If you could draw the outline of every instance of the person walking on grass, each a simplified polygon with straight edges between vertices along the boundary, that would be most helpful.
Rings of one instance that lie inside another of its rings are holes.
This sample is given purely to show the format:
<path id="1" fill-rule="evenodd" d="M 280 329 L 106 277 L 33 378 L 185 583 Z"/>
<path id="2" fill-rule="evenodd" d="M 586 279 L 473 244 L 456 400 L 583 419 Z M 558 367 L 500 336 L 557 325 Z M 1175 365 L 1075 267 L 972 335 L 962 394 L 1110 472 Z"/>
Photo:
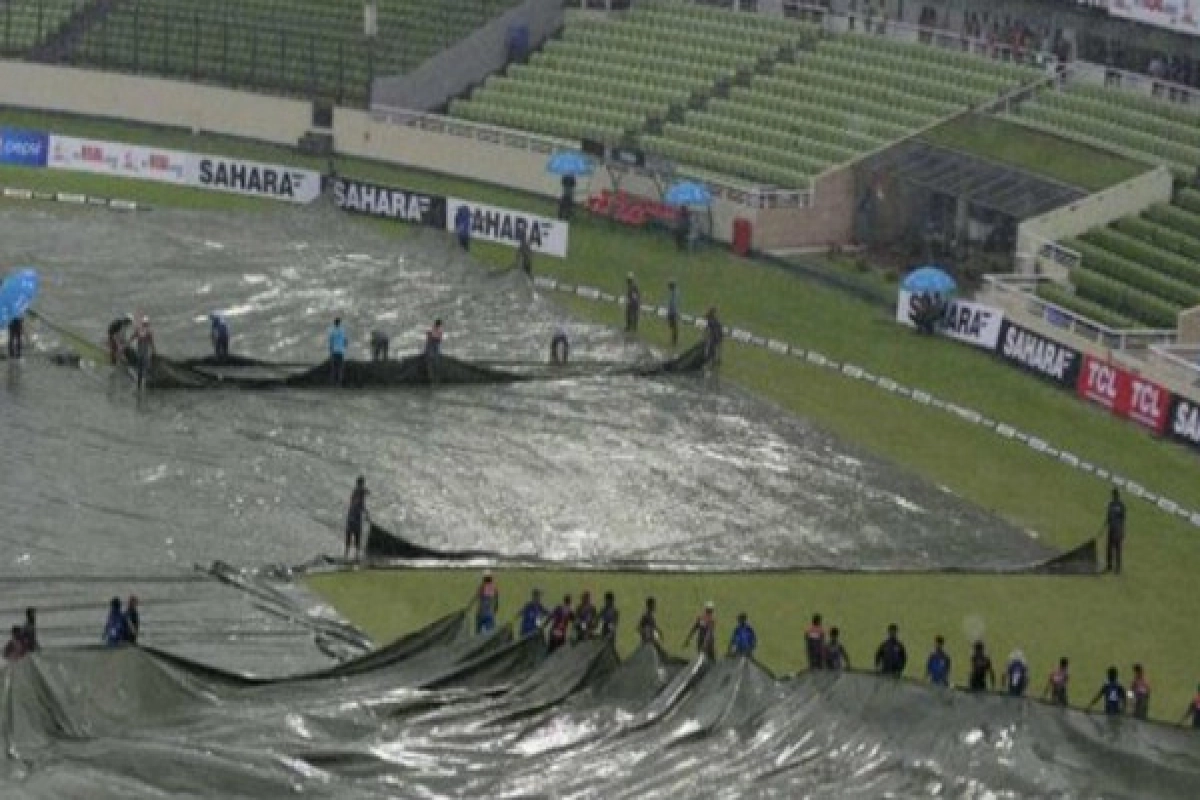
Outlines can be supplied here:
<path id="1" fill-rule="evenodd" d="M 349 561 L 351 549 L 353 549 L 355 559 L 361 558 L 361 548 L 364 523 L 370 516 L 366 506 L 366 499 L 369 493 L 365 485 L 365 476 L 358 476 L 347 509 L 345 536 L 344 559 Z"/>
<path id="2" fill-rule="evenodd" d="M 1103 700 L 1104 712 L 1107 716 L 1117 716 L 1125 713 L 1127 701 L 1126 689 L 1118 682 L 1118 670 L 1114 665 L 1107 669 L 1107 678 L 1088 706 L 1089 711 L 1098 702 Z"/>
<path id="3" fill-rule="evenodd" d="M 850 658 L 840 638 L 840 629 L 836 625 L 830 629 L 828 642 L 825 649 L 823 666 L 825 670 L 838 671 L 851 668 Z"/>
<path id="4" fill-rule="evenodd" d="M 805 645 L 808 670 L 819 670 L 823 668 L 825 659 L 826 643 L 825 632 L 820 614 L 814 614 L 811 619 L 811 623 L 805 633 Z"/>
<path id="5" fill-rule="evenodd" d="M 1068 703 L 1069 671 L 1069 660 L 1065 657 L 1061 657 L 1057 668 L 1049 675 L 1043 694 L 1043 698 L 1049 698 L 1054 705 L 1066 707 Z"/>
<path id="6" fill-rule="evenodd" d="M 715 660 L 715 638 L 716 624 L 714 603 L 710 600 L 705 603 L 703 611 L 697 618 L 686 637 L 683 646 L 687 647 L 695 637 L 698 653 L 706 656 L 711 660 Z"/>
<path id="7" fill-rule="evenodd" d="M 662 637 L 661 631 L 657 624 L 656 617 L 656 601 L 654 597 L 647 597 L 644 612 L 638 623 L 638 633 L 642 644 L 652 643 L 661 645 Z"/>
<path id="8" fill-rule="evenodd" d="M 495 631 L 495 622 L 499 609 L 500 597 L 497 585 L 490 570 L 485 570 L 476 593 L 476 634 L 487 634 Z"/>
<path id="9" fill-rule="evenodd" d="M 1200 685 L 1198 685 L 1195 695 L 1188 705 L 1180 721 L 1181 724 L 1186 724 L 1190 717 L 1192 726 L 1196 731 L 1200 731 Z"/>
<path id="10" fill-rule="evenodd" d="M 970 662 L 968 689 L 972 692 L 984 692 L 995 689 L 996 677 L 992 662 L 985 650 L 983 641 L 975 641 Z"/>
<path id="11" fill-rule="evenodd" d="M 1011 653 L 1005 671 L 1003 679 L 1005 689 L 1010 696 L 1023 697 L 1027 689 L 1028 683 L 1028 666 L 1022 651 L 1018 649 Z"/>
<path id="12" fill-rule="evenodd" d="M 757 645 L 757 638 L 754 629 L 748 622 L 748 618 L 746 612 L 740 612 L 737 617 L 737 624 L 731 637 L 728 652 L 729 656 L 752 658 Z"/>
<path id="13" fill-rule="evenodd" d="M 1147 720 L 1150 695 L 1150 687 L 1144 673 L 1143 665 L 1139 663 L 1133 665 L 1134 677 L 1130 686 L 1130 692 L 1133 698 L 1133 715 L 1136 719 Z"/>
<path id="14" fill-rule="evenodd" d="M 671 279 L 668 283 L 667 314 L 667 322 L 671 338 L 671 345 L 673 349 L 678 346 L 679 330 L 680 300 L 678 287 L 675 279 Z"/>
<path id="15" fill-rule="evenodd" d="M 640 290 L 632 272 L 628 272 L 626 281 L 625 327 L 625 333 L 637 333 L 640 314 Z"/>

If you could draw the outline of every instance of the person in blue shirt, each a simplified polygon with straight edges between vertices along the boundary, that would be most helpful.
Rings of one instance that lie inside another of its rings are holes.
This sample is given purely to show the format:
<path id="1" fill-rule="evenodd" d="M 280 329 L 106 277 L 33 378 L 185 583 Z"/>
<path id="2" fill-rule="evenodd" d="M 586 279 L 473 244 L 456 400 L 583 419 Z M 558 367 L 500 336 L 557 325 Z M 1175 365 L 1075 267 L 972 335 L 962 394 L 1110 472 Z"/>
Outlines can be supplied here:
<path id="1" fill-rule="evenodd" d="M 457 240 L 460 246 L 464 250 L 469 250 L 471 223 L 471 217 L 470 208 L 466 205 L 460 205 L 455 214 L 454 225 Z"/>
<path id="2" fill-rule="evenodd" d="M 1098 702 L 1103 700 L 1105 714 L 1111 716 L 1121 715 L 1126 711 L 1127 695 L 1126 689 L 1120 683 L 1118 679 L 1118 669 L 1114 666 L 1110 666 L 1107 671 L 1107 679 L 1088 706 L 1089 711 Z"/>
<path id="3" fill-rule="evenodd" d="M 668 326 L 671 334 L 671 344 L 673 348 L 678 345 L 680 296 L 676 281 L 672 278 L 668 284 L 667 319 Z"/>
<path id="4" fill-rule="evenodd" d="M 105 645 L 109 647 L 116 647 L 128 641 L 127 621 L 121 607 L 121 602 L 119 598 L 115 597 L 110 600 L 110 608 L 102 638 Z"/>
<path id="5" fill-rule="evenodd" d="M 210 335 L 215 357 L 218 361 L 228 358 L 230 346 L 230 330 L 227 322 L 218 314 L 214 313 L 210 315 L 211 327 Z"/>
<path id="6" fill-rule="evenodd" d="M 747 620 L 747 614 L 743 612 L 737 615 L 737 624 L 731 636 L 729 651 L 729 656 L 752 657 L 757 645 L 756 633 Z"/>
<path id="7" fill-rule="evenodd" d="M 340 317 L 335 319 L 333 325 L 328 334 L 328 343 L 331 367 L 331 383 L 336 386 L 341 386 L 343 382 L 345 357 L 347 349 L 347 336 Z"/>
<path id="8" fill-rule="evenodd" d="M 932 684 L 939 686 L 946 687 L 950 686 L 951 659 L 944 649 L 944 638 L 938 634 L 935 638 L 935 647 L 927 659 L 926 676 Z"/>
<path id="9" fill-rule="evenodd" d="M 1003 679 L 1005 688 L 1010 696 L 1023 697 L 1028 686 L 1028 667 L 1022 651 L 1018 649 L 1013 651 L 1008 662 Z"/>
<path id="10" fill-rule="evenodd" d="M 519 634 L 521 639 L 539 632 L 544 622 L 548 612 L 542 603 L 540 589 L 534 589 L 531 598 L 521 609 L 519 615 Z"/>

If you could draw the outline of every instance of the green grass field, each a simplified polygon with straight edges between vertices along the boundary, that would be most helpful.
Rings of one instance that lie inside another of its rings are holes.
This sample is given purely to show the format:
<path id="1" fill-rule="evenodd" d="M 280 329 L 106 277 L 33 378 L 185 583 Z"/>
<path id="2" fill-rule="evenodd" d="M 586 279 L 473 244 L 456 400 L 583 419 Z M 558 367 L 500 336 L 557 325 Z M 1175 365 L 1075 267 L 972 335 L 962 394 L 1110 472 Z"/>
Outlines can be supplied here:
<path id="1" fill-rule="evenodd" d="M 969 153 L 1003 163 L 1090 191 L 1099 191 L 1148 171 L 1149 166 L 1113 153 L 1031 129 L 1016 123 L 980 115 L 967 115 L 930 131 L 921 137 L 932 143 Z"/>
<path id="2" fill-rule="evenodd" d="M 764 663 L 779 671 L 795 670 L 802 656 L 801 632 L 813 610 L 840 626 L 859 665 L 871 654 L 887 622 L 898 621 L 918 663 L 935 633 L 944 633 L 962 664 L 970 635 L 982 629 L 997 659 L 1018 645 L 1028 654 L 1039 682 L 1062 653 L 1075 665 L 1077 701 L 1096 689 L 1105 667 L 1143 661 L 1155 690 L 1153 712 L 1176 719 L 1200 673 L 1200 653 L 1191 641 L 1190 621 L 1200 607 L 1193 586 L 1200 555 L 1200 531 L 1141 502 L 1131 501 L 1127 573 L 1119 578 L 771 575 L 682 577 L 525 572 L 500 575 L 509 611 L 537 584 L 552 597 L 566 591 L 615 589 L 627 622 L 636 617 L 643 595 L 657 595 L 668 640 L 680 640 L 703 599 L 715 599 L 726 623 L 738 609 L 747 611 L 758 626 Z M 1191 507 L 1200 506 L 1197 457 L 963 346 L 916 337 L 894 326 L 889 310 L 800 277 L 785 267 L 742 259 L 714 247 L 681 257 L 666 236 L 614 227 L 606 221 L 582 219 L 571 227 L 571 259 L 538 258 L 535 270 L 617 292 L 627 269 L 637 272 L 647 302 L 661 301 L 668 277 L 680 279 L 686 310 L 697 312 L 716 302 L 727 322 L 856 363 L 1016 425 Z M 1066 547 L 1097 534 L 1108 486 L 990 432 L 822 369 L 730 343 L 723 376 L 843 437 L 1037 533 L 1053 545 Z M 412 629 L 465 602 L 478 576 L 467 572 L 379 571 L 312 578 L 311 584 L 351 619 L 380 639 Z M 282 149 L 136 127 L 0 112 L 0 123 L 301 163 Z M 163 206 L 230 207 L 231 197 L 89 176 L 71 176 L 69 185 L 53 173 L 7 168 L 0 171 L 0 184 L 116 196 Z M 343 161 L 338 171 L 417 189 L 470 196 L 486 201 L 550 214 L 552 204 L 511 191 L 356 161 Z M 566 304 L 581 317 L 617 323 L 618 309 L 572 298 Z M 494 269 L 511 265 L 513 250 L 484 244 L 472 250 Z M 644 336 L 663 345 L 666 327 L 647 320 Z M 363 221 L 402 237 L 411 230 L 399 225 Z M 244 201 L 244 208 L 280 208 L 266 201 Z"/>

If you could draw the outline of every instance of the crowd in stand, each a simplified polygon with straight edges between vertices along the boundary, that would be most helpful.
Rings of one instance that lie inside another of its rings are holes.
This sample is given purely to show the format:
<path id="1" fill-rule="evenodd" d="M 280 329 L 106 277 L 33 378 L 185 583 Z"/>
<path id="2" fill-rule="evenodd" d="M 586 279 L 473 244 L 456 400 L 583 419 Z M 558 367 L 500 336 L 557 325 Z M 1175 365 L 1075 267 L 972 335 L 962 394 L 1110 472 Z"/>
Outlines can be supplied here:
<path id="1" fill-rule="evenodd" d="M 140 628 L 140 619 L 137 596 L 130 596 L 124 609 L 119 598 L 115 597 L 111 599 L 108 614 L 102 634 L 102 642 L 109 647 L 116 647 L 124 645 L 136 645 Z M 10 637 L 3 650 L 3 657 L 6 662 L 14 662 L 40 650 L 37 629 L 36 609 L 30 606 L 26 611 L 26 619 L 24 625 L 12 625 Z"/>
<path id="2" fill-rule="evenodd" d="M 589 591 L 583 591 L 577 606 L 569 593 L 550 610 L 543 604 L 541 592 L 536 589 L 515 616 L 518 637 L 541 637 L 549 652 L 585 640 L 615 636 L 619 619 L 614 593 L 605 592 L 602 607 L 594 606 Z M 999 676 L 983 640 L 976 640 L 967 659 L 966 680 L 959 687 L 973 693 L 1000 692 L 1013 697 L 1025 697 L 1031 686 L 1031 669 L 1021 649 L 1012 650 Z M 1100 704 L 1108 716 L 1130 715 L 1138 719 L 1148 719 L 1152 691 L 1142 663 L 1132 665 L 1132 679 L 1127 688 L 1120 680 L 1119 668 L 1111 666 L 1102 685 L 1086 706 L 1089 710 Z M 814 614 L 804 633 L 805 667 L 810 671 L 838 671 L 854 669 L 837 626 L 826 627 L 821 614 Z M 907 648 L 900 637 L 898 624 L 891 623 L 870 664 L 880 676 L 898 679 L 912 675 Z M 697 654 L 715 661 L 719 654 L 715 603 L 709 600 L 694 620 L 681 644 L 685 648 L 695 644 Z M 476 634 L 494 633 L 500 606 L 500 592 L 491 571 L 485 572 L 474 599 Z M 924 664 L 920 678 L 933 686 L 950 689 L 954 684 L 954 659 L 946 649 L 944 636 L 938 635 Z M 1048 676 L 1039 697 L 1058 706 L 1068 707 L 1071 694 L 1070 660 L 1063 656 Z M 724 652 L 727 656 L 754 658 L 758 637 L 745 612 L 740 612 Z M 636 627 L 641 643 L 663 647 L 664 635 L 658 624 L 656 599 L 649 597 Z M 1200 730 L 1200 686 L 1181 719 Z"/>

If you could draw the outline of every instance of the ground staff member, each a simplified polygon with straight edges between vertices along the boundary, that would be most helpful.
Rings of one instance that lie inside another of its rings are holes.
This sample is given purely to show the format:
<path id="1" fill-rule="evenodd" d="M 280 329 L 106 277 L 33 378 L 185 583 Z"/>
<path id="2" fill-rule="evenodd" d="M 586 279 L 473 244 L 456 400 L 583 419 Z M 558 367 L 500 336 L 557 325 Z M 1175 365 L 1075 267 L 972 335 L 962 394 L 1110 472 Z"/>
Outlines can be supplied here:
<path id="1" fill-rule="evenodd" d="M 344 364 L 347 347 L 347 337 L 340 318 L 335 318 L 333 325 L 328 334 L 328 341 L 331 369 L 331 381 L 334 386 L 342 386 L 344 375 Z"/>
<path id="2" fill-rule="evenodd" d="M 1122 565 L 1122 554 L 1125 531 L 1126 509 L 1117 489 L 1113 488 L 1106 512 L 1106 519 L 1105 524 L 1107 532 L 1106 541 L 1106 571 L 1120 574 Z"/>

